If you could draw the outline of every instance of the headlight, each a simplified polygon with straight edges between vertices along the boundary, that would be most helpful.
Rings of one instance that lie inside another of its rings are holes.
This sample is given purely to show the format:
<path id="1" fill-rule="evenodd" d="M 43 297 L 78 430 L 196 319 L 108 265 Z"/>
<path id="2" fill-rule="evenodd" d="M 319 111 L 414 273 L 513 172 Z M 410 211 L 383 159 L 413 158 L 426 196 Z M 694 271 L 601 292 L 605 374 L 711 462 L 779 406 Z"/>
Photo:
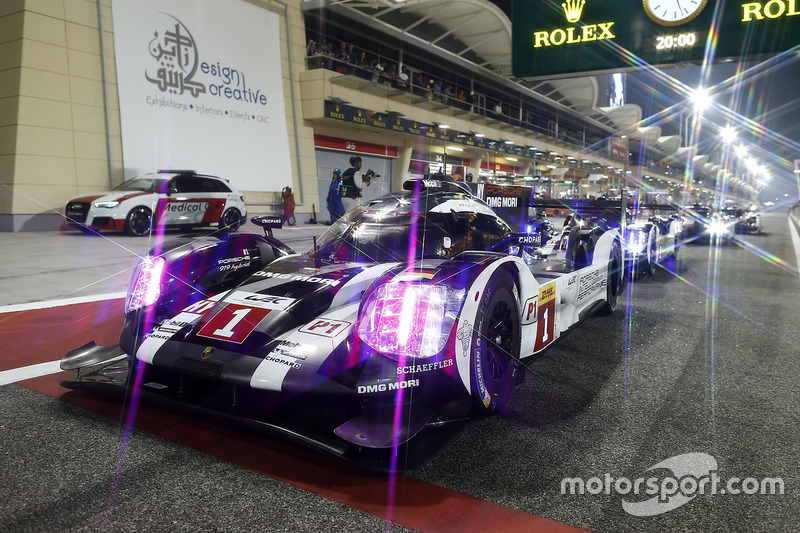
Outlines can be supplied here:
<path id="1" fill-rule="evenodd" d="M 153 304 L 159 299 L 161 288 L 161 284 L 165 268 L 166 260 L 162 257 L 154 257 L 148 256 L 137 265 L 132 276 L 126 300 L 125 309 L 127 313 Z"/>
<path id="2" fill-rule="evenodd" d="M 97 202 L 92 204 L 96 208 L 114 208 L 118 206 L 120 202 L 116 201 L 111 201 L 107 202 Z"/>
<path id="3" fill-rule="evenodd" d="M 644 231 L 633 230 L 629 232 L 628 239 L 628 248 L 630 253 L 638 255 L 644 253 L 647 243 L 647 235 Z"/>
<path id="4" fill-rule="evenodd" d="M 372 348 L 385 354 L 421 358 L 431 357 L 440 352 L 446 345 L 448 336 L 466 293 L 462 290 L 457 291 L 441 285 L 398 282 L 391 282 L 380 286 L 371 294 L 363 308 L 358 324 L 358 336 Z"/>
<path id="5" fill-rule="evenodd" d="M 714 220 L 709 223 L 707 230 L 711 235 L 716 236 L 725 236 L 728 232 L 728 228 L 726 224 L 722 221 L 718 220 Z"/>

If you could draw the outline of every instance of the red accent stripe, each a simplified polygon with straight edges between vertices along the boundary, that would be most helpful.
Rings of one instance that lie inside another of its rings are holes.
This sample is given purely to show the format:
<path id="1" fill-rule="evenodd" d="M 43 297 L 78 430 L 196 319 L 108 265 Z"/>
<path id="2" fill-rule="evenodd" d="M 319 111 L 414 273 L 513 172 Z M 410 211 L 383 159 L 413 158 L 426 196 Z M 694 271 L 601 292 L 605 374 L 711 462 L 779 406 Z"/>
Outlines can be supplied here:
<path id="1" fill-rule="evenodd" d="M 135 428 L 250 470 L 285 482 L 310 492 L 418 531 L 467 532 L 492 530 L 557 533 L 583 531 L 564 524 L 401 475 L 394 477 L 394 502 L 388 502 L 391 480 L 373 475 L 298 447 L 222 424 L 143 404 L 138 411 Z M 6 369 L 56 359 L 65 351 L 80 345 L 88 338 L 98 338 L 98 344 L 115 342 L 119 331 L 122 302 L 117 300 L 26 312 L 0 314 L 0 330 L 5 341 L 0 354 L 0 362 Z M 68 391 L 60 386 L 59 381 L 73 373 L 64 372 L 20 382 L 26 387 L 117 421 L 121 419 L 124 411 L 121 403 L 103 399 L 86 391 Z"/>
<path id="2" fill-rule="evenodd" d="M 104 196 L 105 195 L 91 195 L 89 196 L 79 197 L 71 199 L 66 203 L 90 203 Z"/>
<path id="3" fill-rule="evenodd" d="M 150 192 L 138 191 L 140 192 L 136 192 L 121 196 L 116 201 L 122 202 L 129 199 L 145 195 L 150 195 L 154 193 Z"/>

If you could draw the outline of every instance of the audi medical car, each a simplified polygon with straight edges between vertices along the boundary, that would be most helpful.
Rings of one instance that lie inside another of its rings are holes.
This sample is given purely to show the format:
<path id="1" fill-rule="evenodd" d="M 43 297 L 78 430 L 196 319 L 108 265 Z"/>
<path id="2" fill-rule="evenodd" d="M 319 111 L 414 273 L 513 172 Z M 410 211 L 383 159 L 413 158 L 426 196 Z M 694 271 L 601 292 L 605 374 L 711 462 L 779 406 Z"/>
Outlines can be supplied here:
<path id="1" fill-rule="evenodd" d="M 219 177 L 200 174 L 193 171 L 161 171 L 157 173 L 140 175 L 123 183 L 109 191 L 90 194 L 71 199 L 65 206 L 65 228 L 76 227 L 86 231 L 122 230 L 129 235 L 138 236 L 147 235 L 154 227 L 173 228 L 211 227 L 233 232 L 245 221 L 247 214 L 244 197 L 225 180 Z"/>

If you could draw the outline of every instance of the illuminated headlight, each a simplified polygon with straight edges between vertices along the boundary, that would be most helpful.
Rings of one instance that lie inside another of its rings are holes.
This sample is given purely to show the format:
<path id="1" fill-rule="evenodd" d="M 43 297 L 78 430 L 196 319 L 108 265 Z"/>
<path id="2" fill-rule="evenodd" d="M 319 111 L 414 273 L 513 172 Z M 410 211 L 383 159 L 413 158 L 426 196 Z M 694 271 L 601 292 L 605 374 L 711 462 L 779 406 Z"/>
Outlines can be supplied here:
<path id="1" fill-rule="evenodd" d="M 725 236 L 728 232 L 728 228 L 726 224 L 722 221 L 718 220 L 712 220 L 709 224 L 707 229 L 708 233 L 714 236 Z"/>
<path id="2" fill-rule="evenodd" d="M 161 284 L 165 268 L 166 260 L 162 257 L 152 257 L 148 256 L 135 267 L 126 299 L 126 313 L 145 307 L 152 305 L 159 300 L 161 289 Z"/>
<path id="3" fill-rule="evenodd" d="M 647 243 L 647 236 L 646 232 L 633 230 L 629 232 L 628 237 L 628 248 L 629 252 L 635 255 L 641 254 L 645 251 Z"/>
<path id="4" fill-rule="evenodd" d="M 118 206 L 120 202 L 116 201 L 111 201 L 107 202 L 96 202 L 92 204 L 96 208 L 108 208 L 108 209 L 117 207 Z"/>
<path id="5" fill-rule="evenodd" d="M 424 358 L 433 356 L 440 352 L 445 346 L 456 316 L 465 296 L 465 290 L 456 291 L 445 286 L 398 282 L 383 284 L 372 292 L 363 308 L 358 324 L 358 333 L 360 338 L 373 349 L 389 355 Z"/>

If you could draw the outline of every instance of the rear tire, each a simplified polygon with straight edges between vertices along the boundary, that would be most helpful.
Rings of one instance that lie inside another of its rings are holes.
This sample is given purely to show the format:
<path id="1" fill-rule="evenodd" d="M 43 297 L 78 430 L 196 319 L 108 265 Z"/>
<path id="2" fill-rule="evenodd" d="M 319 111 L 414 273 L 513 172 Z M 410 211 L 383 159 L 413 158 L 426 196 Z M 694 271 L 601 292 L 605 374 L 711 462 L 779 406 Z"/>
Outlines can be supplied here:
<path id="1" fill-rule="evenodd" d="M 223 214 L 219 223 L 220 230 L 228 232 L 233 232 L 237 230 L 241 223 L 241 214 L 237 208 L 228 208 Z"/>
<path id="2" fill-rule="evenodd" d="M 520 347 L 520 316 L 516 299 L 513 293 L 513 280 L 508 273 L 503 272 L 492 277 L 482 295 L 472 339 L 471 376 L 471 386 L 475 403 L 479 411 L 487 413 L 506 409 L 520 369 L 519 361 Z"/>
<path id="3" fill-rule="evenodd" d="M 131 210 L 128 214 L 125 221 L 124 230 L 125 234 L 133 236 L 146 236 L 151 232 L 152 224 L 152 214 L 149 208 L 138 206 Z"/>

